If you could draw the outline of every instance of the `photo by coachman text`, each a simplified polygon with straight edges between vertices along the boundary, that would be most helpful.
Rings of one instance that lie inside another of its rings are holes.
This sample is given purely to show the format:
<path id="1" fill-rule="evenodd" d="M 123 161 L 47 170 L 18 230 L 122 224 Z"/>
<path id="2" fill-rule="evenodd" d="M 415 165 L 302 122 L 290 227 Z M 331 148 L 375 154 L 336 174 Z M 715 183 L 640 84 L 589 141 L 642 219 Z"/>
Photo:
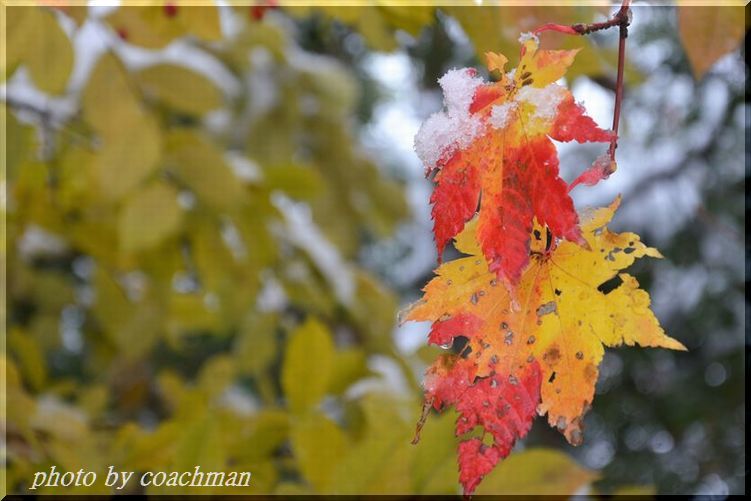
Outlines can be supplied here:
<path id="1" fill-rule="evenodd" d="M 200 466 L 195 466 L 193 471 L 178 472 L 148 471 L 143 473 L 138 477 L 140 486 L 169 487 L 250 487 L 251 472 L 202 472 Z M 34 480 L 29 490 L 35 490 L 41 487 L 63 487 L 78 486 L 91 487 L 96 483 L 97 473 L 92 471 L 86 472 L 82 469 L 77 472 L 58 472 L 53 464 L 48 473 L 42 471 L 34 473 Z M 117 490 L 121 490 L 127 487 L 135 473 L 131 471 L 117 471 L 111 465 L 104 476 L 104 486 L 113 487 Z"/>

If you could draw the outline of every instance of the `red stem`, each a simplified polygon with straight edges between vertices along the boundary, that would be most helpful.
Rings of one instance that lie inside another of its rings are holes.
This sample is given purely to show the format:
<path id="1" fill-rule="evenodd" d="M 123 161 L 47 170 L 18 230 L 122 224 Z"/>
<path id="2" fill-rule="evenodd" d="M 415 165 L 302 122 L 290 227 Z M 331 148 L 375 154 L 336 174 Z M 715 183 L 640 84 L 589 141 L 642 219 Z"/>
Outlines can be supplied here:
<path id="1" fill-rule="evenodd" d="M 625 56 L 625 43 L 628 33 L 630 0 L 623 0 L 621 7 L 612 18 L 604 22 L 585 24 L 563 25 L 551 23 L 540 26 L 532 32 L 536 35 L 549 30 L 571 35 L 585 35 L 616 26 L 619 26 L 619 44 L 617 76 L 612 130 L 614 134 L 608 152 L 611 160 L 615 161 L 615 151 L 617 147 L 618 133 L 623 92 L 623 79 Z"/>
<path id="2" fill-rule="evenodd" d="M 617 147 L 618 134 L 623 90 L 623 80 L 625 56 L 625 44 L 627 36 L 628 22 L 620 24 L 619 52 L 618 55 L 618 63 L 614 109 L 612 130 L 614 134 L 608 152 L 610 156 L 611 160 L 615 161 L 615 151 Z"/>

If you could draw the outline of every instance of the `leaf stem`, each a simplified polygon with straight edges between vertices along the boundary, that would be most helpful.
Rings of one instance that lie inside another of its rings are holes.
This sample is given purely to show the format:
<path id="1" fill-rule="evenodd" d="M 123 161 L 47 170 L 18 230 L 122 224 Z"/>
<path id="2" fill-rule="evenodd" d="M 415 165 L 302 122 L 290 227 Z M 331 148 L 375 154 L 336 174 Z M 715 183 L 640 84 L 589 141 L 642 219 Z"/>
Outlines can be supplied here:
<path id="1" fill-rule="evenodd" d="M 553 23 L 548 23 L 537 28 L 532 32 L 536 35 L 546 31 L 553 31 L 573 35 L 587 35 L 591 33 L 617 26 L 619 27 L 619 42 L 617 76 L 615 94 L 615 99 L 612 130 L 613 136 L 608 151 L 611 160 L 615 162 L 615 151 L 617 147 L 619 125 L 623 91 L 623 78 L 625 58 L 625 42 L 628 35 L 628 27 L 630 23 L 630 0 L 623 0 L 621 7 L 612 18 L 607 21 L 587 24 L 562 25 Z"/>

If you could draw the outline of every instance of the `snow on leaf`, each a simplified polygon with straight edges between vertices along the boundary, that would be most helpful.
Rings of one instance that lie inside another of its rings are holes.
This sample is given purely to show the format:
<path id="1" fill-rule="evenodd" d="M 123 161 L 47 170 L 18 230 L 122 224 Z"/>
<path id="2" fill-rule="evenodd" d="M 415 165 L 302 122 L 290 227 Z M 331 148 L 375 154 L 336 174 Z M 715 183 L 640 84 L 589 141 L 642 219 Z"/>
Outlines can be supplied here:
<path id="1" fill-rule="evenodd" d="M 619 198 L 608 207 L 582 213 L 582 236 L 585 246 L 554 238 L 550 229 L 536 221 L 530 233 L 529 263 L 513 290 L 500 285 L 479 244 L 481 221 L 479 216 L 468 223 L 455 240 L 456 247 L 468 256 L 442 264 L 436 271 L 436 276 L 424 287 L 424 297 L 405 311 L 402 320 L 432 321 L 435 326 L 430 341 L 446 345 L 459 335 L 469 339 L 461 355 L 444 355 L 427 371 L 424 382 L 425 397 L 437 410 L 451 404 L 458 410 L 457 435 L 463 435 L 478 426 L 494 437 L 491 446 L 473 439 L 462 443 L 459 453 L 460 477 L 466 493 L 470 493 L 499 460 L 505 457 L 516 439 L 525 435 L 531 423 L 530 402 L 534 402 L 540 415 L 547 415 L 548 423 L 562 432 L 571 444 L 578 445 L 583 440 L 582 419 L 592 403 L 599 365 L 606 346 L 633 345 L 685 350 L 683 345 L 665 334 L 651 310 L 649 296 L 632 276 L 621 272 L 639 257 L 662 257 L 655 248 L 646 247 L 634 233 L 613 233 L 606 228 L 620 202 Z"/>
<path id="2" fill-rule="evenodd" d="M 436 184 L 431 199 L 435 238 L 440 260 L 445 245 L 461 231 L 465 224 L 479 211 L 478 236 L 483 254 L 498 277 L 515 284 L 529 260 L 529 239 L 533 218 L 548 226 L 555 237 L 582 243 L 577 216 L 565 182 L 559 177 L 557 152 L 550 138 L 561 141 L 611 141 L 611 132 L 600 129 L 574 100 L 568 89 L 556 84 L 573 62 L 576 51 L 538 50 L 534 36 L 523 39 L 523 54 L 516 70 L 504 75 L 505 56 L 487 53 L 488 69 L 501 75 L 501 81 L 484 83 L 472 69 L 452 70 L 439 80 L 445 96 L 446 110 L 432 115 L 422 126 L 415 138 L 415 148 L 429 175 L 437 170 L 434 180 Z"/>

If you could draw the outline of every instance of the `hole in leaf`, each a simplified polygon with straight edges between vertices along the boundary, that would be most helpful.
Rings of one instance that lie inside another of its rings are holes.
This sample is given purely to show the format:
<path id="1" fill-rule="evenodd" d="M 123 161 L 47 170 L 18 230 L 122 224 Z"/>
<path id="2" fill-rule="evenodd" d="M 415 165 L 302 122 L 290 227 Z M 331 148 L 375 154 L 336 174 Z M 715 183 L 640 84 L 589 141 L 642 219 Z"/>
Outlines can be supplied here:
<path id="1" fill-rule="evenodd" d="M 548 383 L 553 383 L 556 377 L 556 373 L 554 370 L 548 380 Z"/>
<path id="2" fill-rule="evenodd" d="M 608 294 L 620 286 L 624 281 L 617 275 L 616 276 L 600 284 L 597 288 L 600 292 L 606 295 Z"/>
<path id="3" fill-rule="evenodd" d="M 452 343 L 451 350 L 452 352 L 457 354 L 462 352 L 466 346 L 468 342 L 468 338 L 465 336 L 455 336 Z"/>

